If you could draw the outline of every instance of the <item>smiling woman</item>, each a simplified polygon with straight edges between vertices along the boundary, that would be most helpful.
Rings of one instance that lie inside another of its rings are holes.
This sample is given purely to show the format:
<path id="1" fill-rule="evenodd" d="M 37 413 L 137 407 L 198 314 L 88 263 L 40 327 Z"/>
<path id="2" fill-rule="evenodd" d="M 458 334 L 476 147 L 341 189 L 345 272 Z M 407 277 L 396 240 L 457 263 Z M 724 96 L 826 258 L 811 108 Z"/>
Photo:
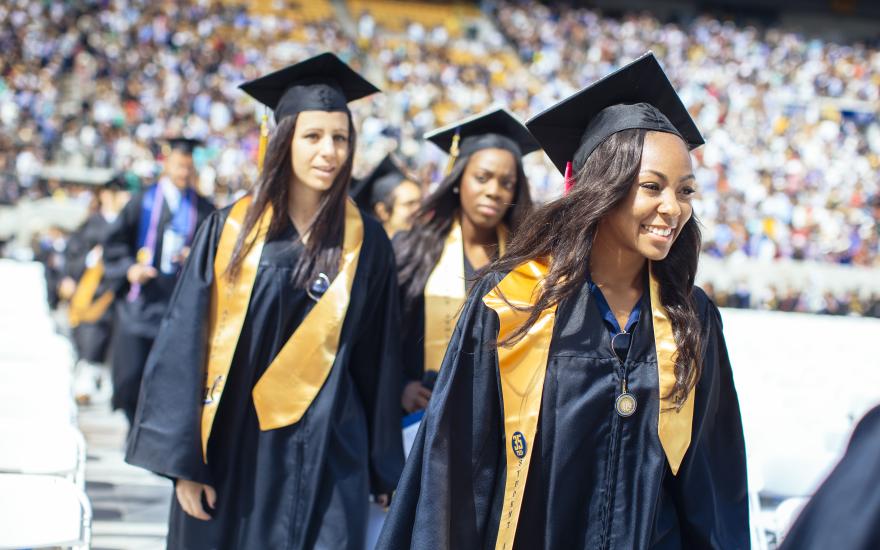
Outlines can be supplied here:
<path id="1" fill-rule="evenodd" d="M 696 188 L 688 149 L 700 145 L 703 139 L 656 60 L 648 54 L 534 117 L 526 124 L 561 172 L 573 173 L 567 195 L 537 210 L 472 291 L 448 347 L 432 399 L 414 443 L 379 544 L 381 548 L 612 549 L 744 549 L 749 547 L 747 489 L 742 424 L 717 309 L 694 283 L 701 236 L 689 202 Z"/>
<path id="2" fill-rule="evenodd" d="M 403 461 L 398 400 L 400 389 L 397 289 L 392 248 L 381 225 L 361 213 L 347 195 L 356 136 L 347 103 L 379 91 L 331 54 L 323 54 L 243 85 L 245 91 L 273 110 L 278 125 L 270 137 L 260 178 L 251 194 L 209 217 L 199 231 L 145 371 L 140 404 L 129 441 L 127 461 L 176 480 L 168 534 L 168 548 L 317 548 L 363 550 L 370 494 L 385 502 L 395 487 Z"/>

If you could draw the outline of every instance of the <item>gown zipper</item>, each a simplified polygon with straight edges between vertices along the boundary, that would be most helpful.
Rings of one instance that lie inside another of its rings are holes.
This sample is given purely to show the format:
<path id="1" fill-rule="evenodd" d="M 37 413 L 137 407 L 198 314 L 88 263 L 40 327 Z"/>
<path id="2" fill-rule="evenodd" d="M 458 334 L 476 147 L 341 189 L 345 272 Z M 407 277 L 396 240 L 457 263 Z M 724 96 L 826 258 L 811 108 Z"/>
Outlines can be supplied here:
<path id="1" fill-rule="evenodd" d="M 623 419 L 612 407 L 611 418 L 611 439 L 609 453 L 609 460 L 606 470 L 606 497 L 603 509 L 602 527 L 599 548 L 605 550 L 610 549 L 610 534 L 616 489 L 619 448 Z M 627 384 L 627 368 L 609 341 L 609 347 L 616 362 L 619 379 L 618 383 L 624 392 L 628 391 Z M 626 333 L 625 329 L 620 334 Z"/>

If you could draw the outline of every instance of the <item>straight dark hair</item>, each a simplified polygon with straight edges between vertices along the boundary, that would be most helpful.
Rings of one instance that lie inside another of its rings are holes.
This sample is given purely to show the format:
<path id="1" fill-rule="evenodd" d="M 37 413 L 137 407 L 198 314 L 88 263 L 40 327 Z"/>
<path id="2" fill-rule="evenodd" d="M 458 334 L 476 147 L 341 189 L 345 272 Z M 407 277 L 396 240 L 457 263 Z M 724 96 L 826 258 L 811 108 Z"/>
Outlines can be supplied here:
<path id="1" fill-rule="evenodd" d="M 253 240 L 247 241 L 247 237 L 269 204 L 273 210 L 266 239 L 277 238 L 290 224 L 288 211 L 290 183 L 293 177 L 291 145 L 298 116 L 290 116 L 281 119 L 269 139 L 263 169 L 255 187 L 251 192 L 253 199 L 247 211 L 242 229 L 237 239 L 227 273 L 232 278 L 237 277 L 246 254 L 254 244 Z M 292 283 L 298 288 L 304 288 L 322 272 L 333 280 L 338 272 L 340 260 L 345 216 L 345 204 L 351 179 L 353 156 L 356 145 L 356 133 L 349 113 L 349 154 L 329 189 L 321 197 L 317 213 L 306 231 L 308 238 L 292 274 Z"/>
<path id="2" fill-rule="evenodd" d="M 456 193 L 467 166 L 475 152 L 457 158 L 450 172 L 440 183 L 435 191 L 425 199 L 416 215 L 413 227 L 394 239 L 393 243 L 398 271 L 398 280 L 401 287 L 404 313 L 410 312 L 416 300 L 423 294 L 428 278 L 442 255 L 445 240 L 451 229 L 455 218 L 461 210 L 460 194 Z M 532 204 L 528 181 L 519 155 L 514 154 L 517 178 L 513 201 L 502 220 L 513 236 L 532 209 Z"/>
<path id="3" fill-rule="evenodd" d="M 613 134 L 594 151 L 576 176 L 576 183 L 569 194 L 540 208 L 530 217 L 527 231 L 518 232 L 510 244 L 506 254 L 491 265 L 487 271 L 503 274 L 534 258 L 552 258 L 548 274 L 535 303 L 525 324 L 498 345 L 509 345 L 521 339 L 536 322 L 541 312 L 575 295 L 588 278 L 591 249 L 600 221 L 623 201 L 637 181 L 646 131 L 634 128 Z M 692 294 L 701 246 L 701 236 L 697 220 L 691 215 L 665 259 L 652 263 L 654 274 L 661 286 L 660 301 L 668 312 L 678 350 L 675 366 L 676 382 L 668 397 L 679 409 L 700 377 L 701 327 Z"/>

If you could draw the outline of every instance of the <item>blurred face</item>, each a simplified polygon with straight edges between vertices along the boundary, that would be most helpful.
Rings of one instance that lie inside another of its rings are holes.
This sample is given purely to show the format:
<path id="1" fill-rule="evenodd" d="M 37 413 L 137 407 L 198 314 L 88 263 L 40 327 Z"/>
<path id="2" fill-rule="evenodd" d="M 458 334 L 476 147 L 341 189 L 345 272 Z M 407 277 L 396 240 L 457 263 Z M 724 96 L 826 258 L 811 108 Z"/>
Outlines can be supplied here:
<path id="1" fill-rule="evenodd" d="M 292 165 L 294 184 L 301 185 L 318 192 L 325 192 L 330 188 L 349 155 L 349 116 L 343 112 L 303 111 L 298 116 L 291 144 Z"/>
<path id="2" fill-rule="evenodd" d="M 195 170 L 192 155 L 179 150 L 172 150 L 166 159 L 164 168 L 166 175 L 176 187 L 182 190 L 191 186 L 195 179 Z"/>
<path id="3" fill-rule="evenodd" d="M 393 236 L 396 232 L 410 229 L 415 215 L 421 203 L 422 193 L 420 186 L 413 182 L 405 180 L 396 187 L 392 193 L 393 204 L 390 212 L 384 203 L 377 203 L 374 209 L 379 219 L 383 222 L 383 226 L 389 236 Z"/>
<path id="4" fill-rule="evenodd" d="M 626 198 L 600 222 L 599 231 L 612 245 L 628 251 L 633 251 L 650 260 L 659 261 L 666 257 L 685 224 L 691 217 L 693 212 L 691 201 L 696 189 L 690 156 L 684 141 L 673 134 L 658 132 L 648 132 L 645 138 L 640 171 Z"/>
<path id="5" fill-rule="evenodd" d="M 102 208 L 111 208 L 114 203 L 114 199 L 115 191 L 113 190 L 104 188 L 99 191 L 98 195 L 98 199 Z"/>
<path id="6" fill-rule="evenodd" d="M 473 154 L 470 158 L 461 178 L 460 187 L 460 201 L 463 215 L 475 226 L 482 229 L 494 229 L 502 220 L 513 201 L 517 183 L 516 161 L 512 152 L 502 149 L 483 149 Z"/>

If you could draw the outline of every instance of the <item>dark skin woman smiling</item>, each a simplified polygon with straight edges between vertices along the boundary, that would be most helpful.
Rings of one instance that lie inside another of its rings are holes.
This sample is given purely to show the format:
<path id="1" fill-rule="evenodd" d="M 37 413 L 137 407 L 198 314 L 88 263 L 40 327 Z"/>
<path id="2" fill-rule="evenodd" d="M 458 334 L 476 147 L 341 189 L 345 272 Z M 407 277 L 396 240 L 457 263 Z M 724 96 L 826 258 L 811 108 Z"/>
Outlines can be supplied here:
<path id="1" fill-rule="evenodd" d="M 421 548 L 454 549 L 746 549 L 750 543 L 744 442 L 739 408 L 717 309 L 694 283 L 701 239 L 691 202 L 696 189 L 689 151 L 704 141 L 656 60 L 650 53 L 531 119 L 526 125 L 567 180 L 568 194 L 536 210 L 471 292 L 448 348 L 432 398 L 422 421 L 378 545 L 387 549 Z"/>

